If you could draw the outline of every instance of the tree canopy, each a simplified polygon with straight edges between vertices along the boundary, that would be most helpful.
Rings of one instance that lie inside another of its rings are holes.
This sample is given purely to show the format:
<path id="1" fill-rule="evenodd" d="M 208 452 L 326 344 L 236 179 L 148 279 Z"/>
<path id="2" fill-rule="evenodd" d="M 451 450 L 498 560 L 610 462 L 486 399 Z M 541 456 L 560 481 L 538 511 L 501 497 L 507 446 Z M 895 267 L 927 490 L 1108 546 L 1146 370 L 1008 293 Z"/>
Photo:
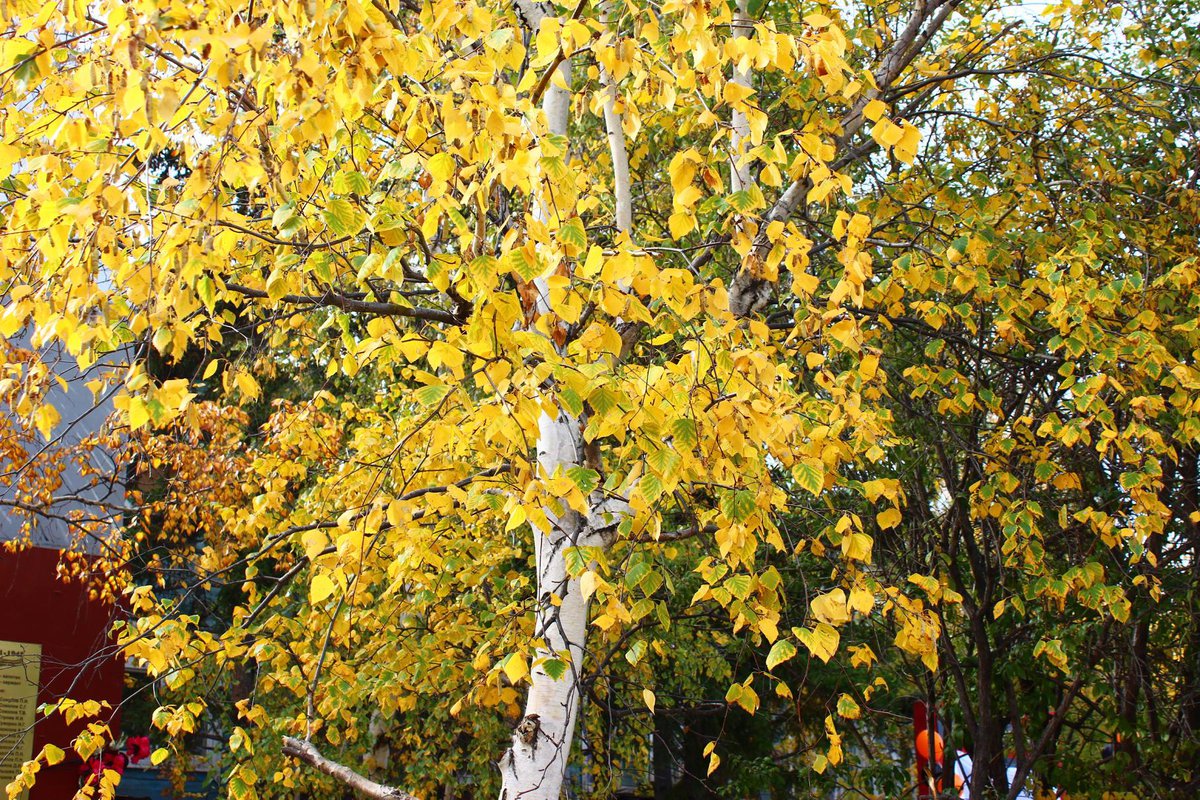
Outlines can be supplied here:
<path id="1" fill-rule="evenodd" d="M 104 550 L 76 569 L 129 608 L 114 647 L 156 679 L 158 737 L 215 736 L 226 748 L 221 779 L 231 797 L 368 795 L 556 800 L 565 791 L 608 797 L 628 773 L 651 773 L 655 796 L 824 792 L 837 785 L 892 797 L 911 787 L 911 701 L 929 702 L 975 759 L 971 796 L 1015 798 L 1026 782 L 1091 794 L 1110 789 L 1193 797 L 1200 713 L 1200 424 L 1197 99 L 1198 19 L 1195 4 L 1066 0 L 1033 10 L 980 0 L 857 0 L 845 3 L 402 0 L 31 3 L 10 4 L 0 45 L 0 257 L 5 505 L 31 529 L 56 516 Z M 107 429 L 68 444 L 54 386 L 115 407 Z M 59 509 L 64 463 L 97 482 L 122 482 L 128 502 Z M 99 708 L 73 749 L 85 759 L 113 735 Z M 65 754 L 56 746 L 28 764 L 10 797 Z M 112 452 L 115 475 L 95 466 L 94 451 Z"/>

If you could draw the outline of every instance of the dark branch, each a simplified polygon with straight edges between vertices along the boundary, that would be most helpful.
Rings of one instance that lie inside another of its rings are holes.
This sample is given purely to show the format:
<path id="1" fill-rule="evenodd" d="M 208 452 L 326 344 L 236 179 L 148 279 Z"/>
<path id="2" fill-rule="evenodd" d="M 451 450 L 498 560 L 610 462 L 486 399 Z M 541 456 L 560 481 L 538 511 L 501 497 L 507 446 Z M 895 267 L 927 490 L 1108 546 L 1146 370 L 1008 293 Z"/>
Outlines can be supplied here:
<path id="1" fill-rule="evenodd" d="M 455 314 L 444 310 L 406 306 L 398 303 L 371 301 L 357 299 L 332 291 L 328 291 L 320 295 L 286 295 L 280 298 L 281 302 L 322 307 L 335 307 L 345 311 L 387 316 L 406 317 L 460 326 L 465 321 Z M 226 287 L 245 296 L 266 300 L 269 296 L 267 292 L 236 284 L 228 283 Z"/>

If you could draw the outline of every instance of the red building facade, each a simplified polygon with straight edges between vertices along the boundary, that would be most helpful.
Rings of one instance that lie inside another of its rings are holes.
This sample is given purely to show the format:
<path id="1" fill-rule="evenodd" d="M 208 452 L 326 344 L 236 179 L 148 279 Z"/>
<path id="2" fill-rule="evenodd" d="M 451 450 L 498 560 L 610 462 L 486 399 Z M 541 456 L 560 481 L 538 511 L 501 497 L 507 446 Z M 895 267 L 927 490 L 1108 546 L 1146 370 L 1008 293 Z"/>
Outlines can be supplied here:
<path id="1" fill-rule="evenodd" d="M 89 598 L 88 586 L 80 580 L 64 581 L 57 576 L 61 550 L 37 546 L 11 552 L 0 544 L 0 641 L 41 645 L 40 669 L 27 671 L 38 676 L 37 699 L 38 706 L 67 697 L 78 701 L 95 700 L 110 704 L 100 718 L 116 733 L 119 729 L 118 711 L 123 691 L 124 663 L 110 636 L 116 610 L 112 604 Z M 45 717 L 38 715 L 33 728 L 32 754 L 36 755 L 48 742 L 68 751 L 65 762 L 41 769 L 28 800 L 64 800 L 73 797 L 79 784 L 81 761 L 71 752 L 70 743 L 86 722 L 80 721 L 69 727 L 60 713 Z M 0 749 L 9 750 L 17 741 L 0 741 Z M 14 776 L 0 774 L 0 790 Z"/>

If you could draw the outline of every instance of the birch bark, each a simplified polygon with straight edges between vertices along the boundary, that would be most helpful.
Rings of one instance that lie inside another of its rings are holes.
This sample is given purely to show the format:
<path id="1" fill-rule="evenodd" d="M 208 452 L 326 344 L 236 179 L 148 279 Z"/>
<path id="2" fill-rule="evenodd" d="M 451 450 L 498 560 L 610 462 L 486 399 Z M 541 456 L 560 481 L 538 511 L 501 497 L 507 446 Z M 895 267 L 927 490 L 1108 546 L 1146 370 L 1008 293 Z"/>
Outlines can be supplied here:
<path id="1" fill-rule="evenodd" d="M 502 800 L 557 800 L 562 792 L 578 714 L 581 676 L 589 606 L 581 591 L 578 579 L 568 577 L 564 555 L 569 547 L 602 545 L 605 528 L 613 519 L 602 519 L 602 504 L 593 498 L 594 513 L 583 514 L 550 506 L 544 508 L 549 527 L 534 530 L 536 586 L 535 638 L 540 641 L 535 653 L 524 717 L 514 728 L 510 746 L 498 762 L 502 775 Z M 584 462 L 582 419 L 560 410 L 555 416 L 542 412 L 538 424 L 537 459 L 540 477 L 548 479 Z M 541 101 L 549 134 L 567 136 L 570 99 L 571 63 L 568 56 L 555 67 L 558 73 L 549 83 Z M 518 0 L 518 10 L 533 35 L 551 12 L 548 6 Z M 548 222 L 553 207 L 547 195 L 552 188 L 542 185 L 534 205 L 534 217 Z M 548 312 L 548 287 L 544 278 L 534 281 L 539 315 Z M 546 659 L 566 660 L 568 669 L 558 678 L 551 676 L 543 666 Z"/>
<path id="2" fill-rule="evenodd" d="M 540 665 L 533 668 L 524 717 L 513 730 L 511 746 L 500 760 L 503 781 L 502 800 L 557 800 L 562 791 L 578 715 L 588 616 L 588 602 L 581 592 L 579 581 L 568 576 L 564 557 L 567 547 L 607 545 L 610 533 L 629 506 L 619 498 L 607 498 L 598 493 L 589 498 L 588 515 L 547 507 L 543 509 L 550 524 L 547 530 L 534 530 L 537 573 L 535 634 L 544 644 L 535 654 L 535 660 L 553 658 L 567 660 L 567 671 L 556 680 Z M 540 474 L 544 479 L 584 463 L 583 420 L 561 410 L 556 416 L 543 413 L 539 420 L 537 451 Z M 622 115 L 617 104 L 617 88 L 606 70 L 602 75 L 605 91 L 603 110 L 613 166 L 617 230 L 630 235 L 632 224 L 632 200 Z M 542 107 L 550 134 L 568 135 L 570 96 L 571 62 L 567 57 L 558 66 L 561 87 L 552 80 L 545 93 Z M 522 3 L 522 15 L 534 32 L 547 14 L 545 7 Z M 541 221 L 548 221 L 552 206 L 543 195 L 535 205 L 534 215 Z M 539 306 L 544 306 L 548 292 L 544 280 L 535 281 Z"/>
<path id="3" fill-rule="evenodd" d="M 510 748 L 500 760 L 503 784 L 501 800 L 559 800 L 565 778 L 579 709 L 579 680 L 582 674 L 588 618 L 588 600 L 583 597 L 578 580 L 568 577 L 563 552 L 573 546 L 607 546 L 610 533 L 629 506 L 619 498 L 606 498 L 598 494 L 591 497 L 588 515 L 544 507 L 550 528 L 534 531 L 537 570 L 535 636 L 544 640 L 534 659 L 558 658 L 568 660 L 568 670 L 556 680 L 541 666 L 533 667 L 524 716 L 514 729 Z M 614 173 L 615 221 L 619 234 L 632 236 L 632 191 L 618 88 L 609 72 L 601 66 L 601 79 L 604 90 L 603 113 Z M 583 420 L 561 411 L 555 417 L 544 413 L 538 422 L 538 467 L 543 478 L 584 463 Z M 549 133 L 567 135 L 571 94 L 552 80 L 542 101 Z M 734 116 L 732 181 L 737 189 L 748 187 L 752 179 L 748 162 L 743 157 L 750 130 L 744 114 Z M 534 33 L 547 14 L 543 6 L 519 2 L 523 17 Z M 745 0 L 739 1 L 735 35 L 748 36 L 752 29 Z M 551 207 L 544 195 L 535 205 L 535 217 L 547 222 Z M 558 65 L 562 86 L 570 86 L 571 67 L 569 57 Z M 732 309 L 751 304 L 735 285 L 731 294 Z M 543 281 L 536 281 L 538 302 L 541 306 L 549 294 Z M 734 79 L 749 87 L 751 79 L 748 70 L 737 73 Z M 607 6 L 603 13 L 606 26 L 609 18 Z M 538 307 L 542 314 L 550 308 Z"/>
<path id="4" fill-rule="evenodd" d="M 750 136 L 750 128 L 746 113 L 735 108 L 731 117 L 730 161 L 731 165 L 730 175 L 732 192 L 742 191 L 751 185 L 751 164 L 746 152 Z M 733 17 L 732 30 L 734 38 L 748 39 L 753 31 L 753 24 L 748 11 L 748 0 L 738 0 L 737 7 Z M 735 63 L 731 83 L 748 89 L 752 88 L 750 68 L 742 69 L 740 65 L 744 60 L 740 59 Z"/>

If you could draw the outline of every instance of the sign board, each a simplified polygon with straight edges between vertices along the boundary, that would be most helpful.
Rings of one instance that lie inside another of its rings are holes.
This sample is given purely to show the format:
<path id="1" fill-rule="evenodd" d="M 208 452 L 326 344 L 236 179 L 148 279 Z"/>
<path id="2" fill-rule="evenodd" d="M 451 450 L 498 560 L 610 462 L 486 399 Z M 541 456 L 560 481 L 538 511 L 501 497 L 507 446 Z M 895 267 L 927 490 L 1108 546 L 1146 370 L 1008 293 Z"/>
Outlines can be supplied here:
<path id="1" fill-rule="evenodd" d="M 33 727 L 35 719 L 41 664 L 41 645 L 0 640 L 0 791 L 20 773 L 21 766 L 33 756 Z"/>

